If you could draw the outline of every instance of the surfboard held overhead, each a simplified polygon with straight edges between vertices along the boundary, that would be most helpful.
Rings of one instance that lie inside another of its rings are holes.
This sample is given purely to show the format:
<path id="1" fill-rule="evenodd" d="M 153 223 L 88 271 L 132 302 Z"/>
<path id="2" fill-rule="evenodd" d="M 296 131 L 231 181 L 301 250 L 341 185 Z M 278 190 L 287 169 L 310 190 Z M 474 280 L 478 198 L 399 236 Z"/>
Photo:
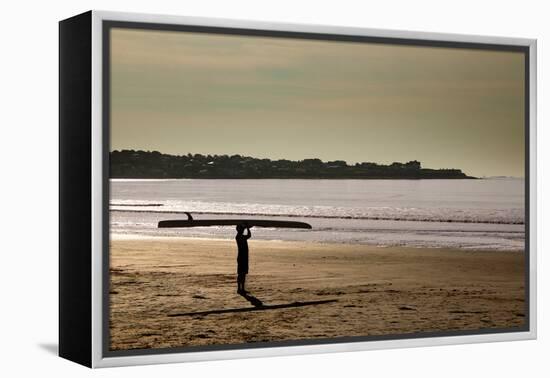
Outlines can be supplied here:
<path id="1" fill-rule="evenodd" d="M 261 220 L 259 219 L 203 219 L 197 220 L 192 218 L 185 220 L 167 220 L 159 221 L 158 228 L 182 228 L 197 227 L 220 226 L 235 226 L 240 224 L 244 224 L 250 227 L 290 228 L 305 229 L 310 229 L 313 227 L 309 224 L 304 222 L 290 221 Z"/>

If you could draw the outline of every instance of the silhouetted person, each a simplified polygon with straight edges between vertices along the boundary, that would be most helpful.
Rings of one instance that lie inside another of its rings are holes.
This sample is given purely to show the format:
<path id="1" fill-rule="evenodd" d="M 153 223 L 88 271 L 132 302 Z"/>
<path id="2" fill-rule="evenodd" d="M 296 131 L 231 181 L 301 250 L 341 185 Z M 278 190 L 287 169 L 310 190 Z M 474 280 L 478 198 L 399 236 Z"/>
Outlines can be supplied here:
<path id="1" fill-rule="evenodd" d="M 236 237 L 235 237 L 238 249 L 237 264 L 238 262 L 237 273 L 238 273 L 237 280 L 237 293 L 245 293 L 245 286 L 246 274 L 248 273 L 249 257 L 248 240 L 251 236 L 250 228 L 246 225 L 240 224 L 236 226 L 237 233 Z M 243 234 L 246 228 L 247 234 Z"/>

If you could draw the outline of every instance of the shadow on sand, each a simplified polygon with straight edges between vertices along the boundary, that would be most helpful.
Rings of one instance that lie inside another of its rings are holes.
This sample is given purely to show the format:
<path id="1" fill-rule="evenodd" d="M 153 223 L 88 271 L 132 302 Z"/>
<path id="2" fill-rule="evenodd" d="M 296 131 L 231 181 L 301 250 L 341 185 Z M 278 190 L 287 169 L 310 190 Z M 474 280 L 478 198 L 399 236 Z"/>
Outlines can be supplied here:
<path id="1" fill-rule="evenodd" d="M 242 297 L 249 301 L 254 307 L 259 308 L 264 307 L 264 306 L 263 302 L 256 297 L 249 293 L 245 291 L 240 293 L 239 293 Z"/>
<path id="2" fill-rule="evenodd" d="M 264 305 L 263 302 L 248 292 L 244 292 L 239 294 L 251 303 L 254 307 L 213 310 L 208 311 L 194 312 L 182 313 L 168 314 L 169 317 L 188 316 L 203 316 L 215 314 L 238 313 L 245 312 L 260 311 L 280 309 L 301 307 L 314 305 L 318 305 L 337 302 L 337 299 L 313 301 L 299 302 L 294 302 L 286 304 L 270 305 Z"/>

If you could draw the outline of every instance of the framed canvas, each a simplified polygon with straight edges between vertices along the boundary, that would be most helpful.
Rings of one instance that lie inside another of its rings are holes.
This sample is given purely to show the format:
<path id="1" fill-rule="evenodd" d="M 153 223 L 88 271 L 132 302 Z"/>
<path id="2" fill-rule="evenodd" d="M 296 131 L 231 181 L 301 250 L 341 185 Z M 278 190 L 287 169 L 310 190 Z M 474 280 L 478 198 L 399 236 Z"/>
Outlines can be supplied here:
<path id="1" fill-rule="evenodd" d="M 88 367 L 100 367 L 527 339 L 536 338 L 536 40 L 527 39 L 414 32 L 91 11 L 60 22 L 60 144 L 59 355 Z"/>

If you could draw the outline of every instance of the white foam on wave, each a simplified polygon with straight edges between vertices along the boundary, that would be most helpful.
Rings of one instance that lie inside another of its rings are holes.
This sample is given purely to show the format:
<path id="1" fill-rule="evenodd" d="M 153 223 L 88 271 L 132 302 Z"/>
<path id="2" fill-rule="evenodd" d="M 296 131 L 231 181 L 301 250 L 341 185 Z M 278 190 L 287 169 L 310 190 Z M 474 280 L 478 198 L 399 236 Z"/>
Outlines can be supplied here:
<path id="1" fill-rule="evenodd" d="M 520 208 L 495 209 L 477 208 L 459 208 L 437 207 L 424 208 L 406 207 L 359 207 L 355 208 L 332 206 L 295 206 L 276 204 L 238 203 L 225 202 L 181 201 L 175 200 L 155 201 L 116 200 L 111 203 L 111 210 L 120 211 L 147 211 L 163 213 L 181 213 L 188 212 L 206 215 L 276 216 L 318 218 L 364 219 L 381 220 L 441 222 L 491 223 L 506 224 L 524 224 L 524 209 Z"/>

